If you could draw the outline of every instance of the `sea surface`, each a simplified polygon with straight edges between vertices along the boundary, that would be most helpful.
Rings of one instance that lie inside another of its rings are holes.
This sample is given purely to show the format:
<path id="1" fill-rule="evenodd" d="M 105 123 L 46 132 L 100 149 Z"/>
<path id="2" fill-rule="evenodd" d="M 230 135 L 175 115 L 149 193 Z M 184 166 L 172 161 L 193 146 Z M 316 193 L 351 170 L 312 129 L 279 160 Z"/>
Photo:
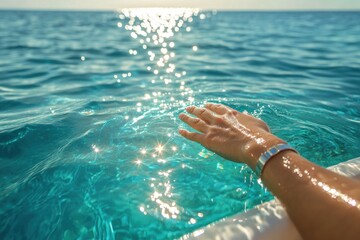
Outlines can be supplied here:
<path id="1" fill-rule="evenodd" d="M 168 239 L 177 238 L 224 217 L 246 211 L 256 205 L 274 198 L 247 166 L 226 161 L 203 148 L 180 137 L 176 131 L 185 125 L 176 117 L 190 104 L 202 105 L 207 102 L 223 103 L 241 111 L 245 110 L 267 122 L 275 134 L 289 142 L 305 157 L 322 166 L 327 167 L 359 156 L 360 112 L 360 12 L 235 12 L 199 11 L 195 9 L 124 9 L 118 12 L 57 12 L 35 11 L 0 11 L 0 239 Z"/>

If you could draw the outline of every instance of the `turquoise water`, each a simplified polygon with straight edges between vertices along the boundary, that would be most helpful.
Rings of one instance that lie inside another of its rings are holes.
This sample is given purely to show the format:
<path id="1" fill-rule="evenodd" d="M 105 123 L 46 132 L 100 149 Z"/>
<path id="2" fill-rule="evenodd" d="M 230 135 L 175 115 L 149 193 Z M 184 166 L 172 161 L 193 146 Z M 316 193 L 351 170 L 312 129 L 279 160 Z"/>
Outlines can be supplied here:
<path id="1" fill-rule="evenodd" d="M 354 12 L 269 12 L 199 12 L 187 9 L 172 10 L 107 12 L 26 12 L 0 11 L 0 239 L 167 239 L 176 238 L 214 221 L 246 210 L 272 198 L 246 166 L 228 162 L 181 138 L 176 130 L 183 125 L 176 117 L 186 106 L 192 104 L 200 105 L 208 101 L 224 103 L 238 110 L 245 110 L 267 121 L 274 133 L 285 139 L 306 157 L 323 166 L 328 166 L 359 156 L 360 112 L 360 12 Z"/>

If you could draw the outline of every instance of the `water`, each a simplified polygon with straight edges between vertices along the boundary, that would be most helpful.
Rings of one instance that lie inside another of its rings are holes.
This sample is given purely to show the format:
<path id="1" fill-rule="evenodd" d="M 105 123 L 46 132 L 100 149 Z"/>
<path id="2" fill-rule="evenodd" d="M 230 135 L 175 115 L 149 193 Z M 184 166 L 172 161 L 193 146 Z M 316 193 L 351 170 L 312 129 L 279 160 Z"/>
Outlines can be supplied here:
<path id="1" fill-rule="evenodd" d="M 360 12 L 292 13 L 225 12 L 198 12 L 194 10 L 173 10 L 106 12 L 26 12 L 0 11 L 0 239 L 166 239 L 179 237 L 211 222 L 244 211 L 272 197 L 246 166 L 225 161 L 202 148 L 183 139 L 176 132 L 183 125 L 176 117 L 186 106 L 192 104 L 200 105 L 208 101 L 224 103 L 238 110 L 245 110 L 267 121 L 274 133 L 285 139 L 306 157 L 323 166 L 328 166 L 359 156 L 360 110 Z"/>

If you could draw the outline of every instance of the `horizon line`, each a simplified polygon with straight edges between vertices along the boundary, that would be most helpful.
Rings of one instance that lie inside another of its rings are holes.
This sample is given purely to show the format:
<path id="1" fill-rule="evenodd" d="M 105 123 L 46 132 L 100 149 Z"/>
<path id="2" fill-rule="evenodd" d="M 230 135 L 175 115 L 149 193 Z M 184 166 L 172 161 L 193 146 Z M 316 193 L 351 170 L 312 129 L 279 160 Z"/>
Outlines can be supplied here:
<path id="1" fill-rule="evenodd" d="M 317 8 L 319 9 L 312 8 L 294 9 L 296 8 L 282 9 L 243 9 L 239 8 L 235 9 L 225 8 L 224 9 L 218 8 L 211 8 L 189 7 L 126 7 L 114 9 L 110 8 L 98 9 L 90 9 L 92 8 L 87 9 L 77 8 L 79 9 L 55 8 L 1 8 L 0 6 L 0 11 L 71 11 L 94 12 L 102 12 L 117 11 L 123 9 L 142 9 L 147 8 L 151 9 L 162 8 L 166 9 L 167 8 L 172 9 L 181 8 L 198 9 L 204 11 L 217 11 L 232 12 L 237 11 L 242 12 L 240 11 L 247 12 L 302 12 L 306 11 L 311 12 L 337 12 L 335 11 L 344 12 L 359 12 L 360 8 L 353 9 L 343 8 L 333 9 L 331 8 L 327 9 Z"/>

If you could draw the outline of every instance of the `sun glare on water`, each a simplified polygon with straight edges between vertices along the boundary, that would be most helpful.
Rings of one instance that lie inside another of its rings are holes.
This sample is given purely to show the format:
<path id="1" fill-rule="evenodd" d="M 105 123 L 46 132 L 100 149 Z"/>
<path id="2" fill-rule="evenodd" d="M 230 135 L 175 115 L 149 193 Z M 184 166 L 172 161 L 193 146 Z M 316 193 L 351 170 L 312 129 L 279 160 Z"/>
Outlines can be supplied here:
<path id="1" fill-rule="evenodd" d="M 196 21 L 204 21 L 207 17 L 205 13 L 201 13 L 199 9 L 185 8 L 132 8 L 119 10 L 119 20 L 116 26 L 122 31 L 127 31 L 132 42 L 137 42 L 136 47 L 132 46 L 128 51 L 129 55 L 136 57 L 142 56 L 148 58 L 147 65 L 144 70 L 148 72 L 150 76 L 142 80 L 147 87 L 148 91 L 142 98 L 134 100 L 136 104 L 134 107 L 135 112 L 135 117 L 126 116 L 125 120 L 136 127 L 137 122 L 144 117 L 150 112 L 156 112 L 158 117 L 161 114 L 171 113 L 175 110 L 190 104 L 195 101 L 196 95 L 196 91 L 187 86 L 187 70 L 177 64 L 177 48 L 181 44 L 176 42 L 177 34 L 189 34 L 192 30 L 192 24 Z M 155 162 L 161 166 L 158 170 L 157 175 L 152 178 L 148 185 L 153 189 L 149 199 L 154 205 L 149 205 L 141 204 L 138 209 L 143 215 L 160 213 L 163 218 L 170 219 L 181 219 L 185 220 L 190 224 L 194 224 L 197 222 L 192 217 L 181 214 L 181 208 L 173 197 L 173 189 L 171 175 L 174 169 L 167 167 L 169 157 L 178 151 L 178 146 L 173 142 L 174 134 L 167 133 L 166 138 L 169 140 L 162 142 L 157 140 L 146 146 L 138 146 L 139 151 L 137 156 L 133 161 L 135 165 L 139 168 L 151 162 Z M 130 71 L 113 75 L 119 84 L 123 83 L 122 78 L 129 81 L 133 75 Z M 196 43 L 189 45 L 188 50 L 189 54 L 195 54 L 199 49 Z M 174 125 L 174 132 L 178 127 Z M 201 92 L 200 88 L 197 92 Z"/>

